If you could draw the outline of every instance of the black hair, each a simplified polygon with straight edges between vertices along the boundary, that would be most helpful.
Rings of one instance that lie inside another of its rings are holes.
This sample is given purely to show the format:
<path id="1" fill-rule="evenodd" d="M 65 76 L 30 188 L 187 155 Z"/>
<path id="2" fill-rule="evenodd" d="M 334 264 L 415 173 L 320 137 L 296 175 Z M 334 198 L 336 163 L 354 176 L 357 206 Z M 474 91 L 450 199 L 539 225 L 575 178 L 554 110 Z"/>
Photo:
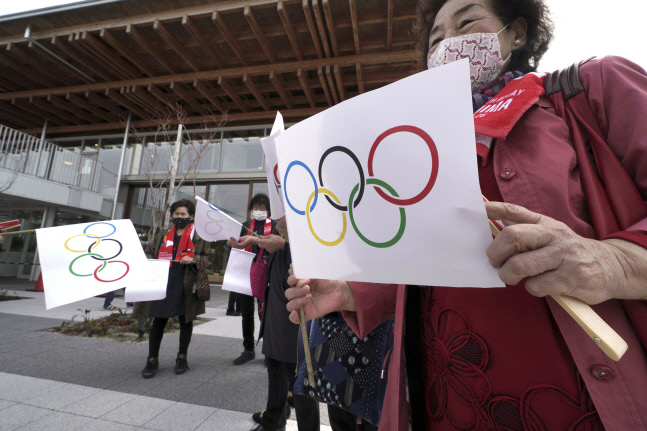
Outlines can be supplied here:
<path id="1" fill-rule="evenodd" d="M 548 49 L 553 34 L 553 23 L 544 0 L 485 0 L 504 25 L 508 25 L 518 18 L 524 18 L 527 23 L 526 45 L 512 51 L 510 70 L 518 70 L 525 73 L 536 71 L 539 61 Z M 427 68 L 427 54 L 429 47 L 429 34 L 437 14 L 448 0 L 419 0 L 417 8 L 417 17 L 414 25 L 413 32 L 417 40 L 418 59 L 417 70 L 423 70 Z"/>
<path id="2" fill-rule="evenodd" d="M 186 207 L 188 212 L 190 216 L 195 216 L 195 205 L 193 201 L 186 199 L 182 199 L 173 203 L 170 208 L 170 212 L 171 216 L 178 208 L 182 207 Z"/>
<path id="3" fill-rule="evenodd" d="M 249 211 L 253 210 L 253 207 L 258 204 L 259 205 L 264 205 L 268 211 L 268 215 L 270 215 L 270 203 L 269 198 L 266 194 L 262 193 L 259 193 L 252 197 L 249 204 L 248 209 Z"/>

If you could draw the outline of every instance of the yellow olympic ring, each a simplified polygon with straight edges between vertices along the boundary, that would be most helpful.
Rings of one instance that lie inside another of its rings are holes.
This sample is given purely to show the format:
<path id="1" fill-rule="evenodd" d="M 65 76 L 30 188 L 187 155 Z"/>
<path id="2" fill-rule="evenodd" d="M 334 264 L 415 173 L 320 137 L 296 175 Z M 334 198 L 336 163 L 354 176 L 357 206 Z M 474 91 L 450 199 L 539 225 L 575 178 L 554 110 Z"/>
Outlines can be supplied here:
<path id="1" fill-rule="evenodd" d="M 339 244 L 343 239 L 345 235 L 347 227 L 347 221 L 346 214 L 342 212 L 343 220 L 343 226 L 341 234 L 337 240 L 333 241 L 325 241 L 318 236 L 313 229 L 310 217 L 310 206 L 312 201 L 315 197 L 316 191 L 310 195 L 306 207 L 306 214 L 309 227 L 312 234 L 314 238 L 322 244 L 326 246 L 335 246 Z M 333 198 L 337 204 L 342 204 L 339 200 L 330 190 L 323 188 L 319 188 L 318 192 L 322 194 L 327 195 Z"/>
<path id="2" fill-rule="evenodd" d="M 81 234 L 73 236 L 69 238 L 66 241 L 64 245 L 67 250 L 78 253 L 87 252 L 87 250 L 74 250 L 69 247 L 68 246 L 68 242 L 72 239 L 76 237 L 83 236 L 87 236 L 97 238 L 97 241 L 95 245 L 92 249 L 96 248 L 100 243 L 101 241 L 100 237 L 91 234 L 87 234 L 83 233 L 85 234 Z"/>

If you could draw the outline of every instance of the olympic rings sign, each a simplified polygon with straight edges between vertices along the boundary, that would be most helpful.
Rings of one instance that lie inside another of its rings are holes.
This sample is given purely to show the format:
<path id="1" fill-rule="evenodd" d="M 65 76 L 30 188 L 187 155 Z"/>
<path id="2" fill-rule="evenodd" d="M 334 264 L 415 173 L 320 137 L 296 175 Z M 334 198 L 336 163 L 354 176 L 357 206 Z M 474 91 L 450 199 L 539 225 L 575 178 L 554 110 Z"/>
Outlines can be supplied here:
<path id="1" fill-rule="evenodd" d="M 214 235 L 224 230 L 232 232 L 227 220 L 221 215 L 223 213 L 218 209 L 208 203 L 208 204 L 212 211 L 207 211 L 207 217 L 211 220 L 205 224 L 204 228 L 206 233 L 210 235 Z M 215 227 L 207 228 L 211 225 L 215 225 Z"/>
<path id="2" fill-rule="evenodd" d="M 97 222 L 89 225 L 84 229 L 82 234 L 74 235 L 67 239 L 63 245 L 66 249 L 75 253 L 82 253 L 81 255 L 73 259 L 68 268 L 69 272 L 73 275 L 79 277 L 86 277 L 93 276 L 98 281 L 107 283 L 117 281 L 125 277 L 129 271 L 129 264 L 123 261 L 112 260 L 121 254 L 123 247 L 119 240 L 107 238 L 116 232 L 116 228 L 112 223 L 104 222 Z M 80 259 L 87 256 L 95 260 L 101 262 L 94 271 L 87 274 L 80 274 L 74 271 L 74 264 Z M 121 264 L 125 266 L 125 272 L 120 277 L 110 280 L 102 279 L 98 274 L 105 269 L 108 264 L 113 264 L 115 263 Z M 111 257 L 105 257 L 94 250 L 103 242 L 109 241 L 116 243 L 119 247 L 119 251 Z M 85 249 L 77 250 L 70 247 L 69 242 L 73 239 L 79 237 L 85 237 L 90 239 L 90 245 Z M 112 227 L 112 232 L 106 235 L 100 236 L 87 232 L 95 225 L 107 225 Z"/>
<path id="3" fill-rule="evenodd" d="M 389 129 L 377 137 L 370 150 L 368 160 L 368 179 L 366 179 L 361 163 L 354 153 L 348 148 L 341 146 L 332 147 L 325 151 L 320 160 L 318 170 L 319 185 L 313 173 L 307 165 L 300 161 L 294 160 L 288 165 L 283 180 L 283 192 L 289 208 L 297 214 L 306 216 L 309 228 L 314 238 L 323 245 L 330 246 L 336 246 L 344 239 L 347 229 L 347 212 L 353 229 L 361 240 L 372 247 L 379 248 L 391 247 L 399 241 L 404 233 L 406 226 L 406 219 L 405 206 L 409 206 L 420 202 L 430 193 L 437 179 L 439 162 L 437 148 L 432 138 L 423 130 L 414 126 L 403 125 Z M 386 137 L 397 133 L 411 133 L 421 138 L 427 146 L 430 152 L 432 160 L 432 167 L 430 176 L 424 188 L 415 196 L 407 199 L 401 198 L 395 190 L 390 185 L 374 176 L 373 160 L 378 146 Z M 400 226 L 394 237 L 384 242 L 376 242 L 369 239 L 361 233 L 353 216 L 353 211 L 360 203 L 364 194 L 366 185 L 371 185 L 384 200 L 400 207 Z M 324 186 L 322 172 L 324 162 L 328 156 L 335 152 L 341 152 L 349 156 L 358 168 L 361 181 L 352 189 L 348 202 L 343 204 L 335 194 Z M 327 241 L 319 237 L 313 228 L 310 215 L 315 209 L 319 199 L 319 194 L 323 195 L 329 204 L 334 208 L 342 212 L 342 230 L 340 236 L 332 241 Z M 293 168 L 304 168 L 312 180 L 315 189 L 309 197 L 303 210 L 297 209 L 289 199 L 287 191 L 288 176 Z"/>

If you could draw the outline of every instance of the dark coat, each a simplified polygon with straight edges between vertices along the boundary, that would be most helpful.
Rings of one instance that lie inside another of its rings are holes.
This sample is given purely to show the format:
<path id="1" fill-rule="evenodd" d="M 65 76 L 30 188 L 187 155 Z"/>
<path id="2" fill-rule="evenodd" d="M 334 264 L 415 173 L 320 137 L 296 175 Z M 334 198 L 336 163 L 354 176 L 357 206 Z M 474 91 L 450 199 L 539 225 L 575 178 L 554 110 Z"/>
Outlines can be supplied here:
<path id="1" fill-rule="evenodd" d="M 192 240 L 194 245 L 196 262 L 185 267 L 184 274 L 184 314 L 186 322 L 192 321 L 199 315 L 205 313 L 205 301 L 198 299 L 196 295 L 192 292 L 193 285 L 197 279 L 198 270 L 213 270 L 214 256 L 214 251 L 212 247 L 212 242 L 208 242 L 199 237 L 196 231 Z M 155 259 L 158 257 L 160 247 L 166 232 L 161 232 L 155 236 L 153 240 L 148 242 L 145 251 L 148 258 Z M 138 320 L 145 320 L 149 317 L 150 301 L 136 303 L 132 316 Z"/>

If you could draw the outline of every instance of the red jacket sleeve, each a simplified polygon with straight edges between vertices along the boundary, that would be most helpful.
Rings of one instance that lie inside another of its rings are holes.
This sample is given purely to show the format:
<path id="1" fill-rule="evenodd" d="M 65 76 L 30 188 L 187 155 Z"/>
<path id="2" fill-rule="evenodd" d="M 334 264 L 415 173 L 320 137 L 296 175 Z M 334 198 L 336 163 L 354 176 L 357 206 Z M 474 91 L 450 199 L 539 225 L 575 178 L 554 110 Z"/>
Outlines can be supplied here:
<path id="1" fill-rule="evenodd" d="M 349 326 L 355 333 L 358 337 L 363 338 L 383 322 L 395 316 L 397 289 L 397 284 L 386 284 L 355 282 L 348 282 L 355 298 L 356 312 L 349 312 L 343 311 L 342 314 Z"/>

